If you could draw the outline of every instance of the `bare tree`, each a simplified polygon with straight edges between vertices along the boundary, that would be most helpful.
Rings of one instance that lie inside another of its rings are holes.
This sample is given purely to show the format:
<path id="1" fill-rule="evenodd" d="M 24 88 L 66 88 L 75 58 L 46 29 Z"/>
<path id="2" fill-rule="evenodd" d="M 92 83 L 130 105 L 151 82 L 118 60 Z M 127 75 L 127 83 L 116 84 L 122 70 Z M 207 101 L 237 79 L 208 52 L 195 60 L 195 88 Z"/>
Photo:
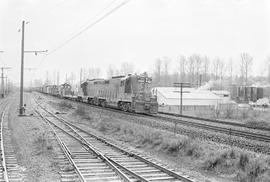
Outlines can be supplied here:
<path id="1" fill-rule="evenodd" d="M 161 82 L 163 86 L 168 86 L 170 85 L 169 70 L 170 60 L 171 62 L 170 58 L 166 57 L 164 57 L 162 62 L 163 64 L 162 77 L 161 75 L 162 79 L 161 77 Z"/>
<path id="2" fill-rule="evenodd" d="M 120 72 L 122 72 L 120 73 L 124 75 L 131 74 L 134 72 L 134 65 L 132 63 L 126 62 L 122 62 Z"/>
<path id="3" fill-rule="evenodd" d="M 201 78 L 202 64 L 202 60 L 200 55 L 196 54 L 192 55 L 192 56 L 194 60 L 195 67 L 196 81 L 196 82 L 198 86 L 201 84 Z"/>
<path id="4" fill-rule="evenodd" d="M 191 55 L 188 59 L 188 64 L 187 62 L 188 68 L 188 73 L 189 81 L 190 83 L 194 83 L 195 69 L 195 61 L 193 57 Z"/>
<path id="5" fill-rule="evenodd" d="M 233 62 L 232 58 L 230 58 L 228 63 L 227 64 L 228 75 L 230 80 L 230 84 L 232 84 L 233 80 Z"/>
<path id="6" fill-rule="evenodd" d="M 156 82 L 156 84 L 160 86 L 161 82 L 161 72 L 162 60 L 159 58 L 155 60 L 154 67 L 154 75 Z"/>
<path id="7" fill-rule="evenodd" d="M 248 75 L 251 70 L 252 61 L 253 59 L 249 54 L 244 52 L 245 53 L 241 53 L 241 61 L 240 68 L 241 72 L 242 84 L 245 84 L 245 86 L 248 82 Z"/>
<path id="8" fill-rule="evenodd" d="M 184 82 L 186 78 L 186 68 L 187 58 L 185 56 L 181 55 L 180 55 L 178 59 L 179 66 L 178 71 L 179 69 L 180 81 L 180 82 Z"/>
<path id="9" fill-rule="evenodd" d="M 223 60 L 218 57 L 214 59 L 212 63 L 213 68 L 213 72 L 215 79 L 216 80 L 220 79 L 221 80 L 223 79 L 225 72 L 226 68 Z"/>
<path id="10" fill-rule="evenodd" d="M 202 60 L 203 67 L 202 65 L 203 71 L 203 81 L 206 82 L 208 81 L 209 67 L 210 60 L 209 59 L 207 56 L 204 56 Z"/>
<path id="11" fill-rule="evenodd" d="M 118 76 L 119 75 L 119 71 L 114 65 L 110 64 L 107 69 L 107 77 L 110 78 L 113 76 Z"/>
<path id="12" fill-rule="evenodd" d="M 268 75 L 268 83 L 270 83 L 270 57 L 268 57 L 267 61 Z"/>
<path id="13" fill-rule="evenodd" d="M 226 72 L 226 68 L 223 60 L 222 59 L 218 60 L 220 61 L 219 64 L 219 69 L 218 73 L 221 81 L 223 80 L 225 72 Z"/>

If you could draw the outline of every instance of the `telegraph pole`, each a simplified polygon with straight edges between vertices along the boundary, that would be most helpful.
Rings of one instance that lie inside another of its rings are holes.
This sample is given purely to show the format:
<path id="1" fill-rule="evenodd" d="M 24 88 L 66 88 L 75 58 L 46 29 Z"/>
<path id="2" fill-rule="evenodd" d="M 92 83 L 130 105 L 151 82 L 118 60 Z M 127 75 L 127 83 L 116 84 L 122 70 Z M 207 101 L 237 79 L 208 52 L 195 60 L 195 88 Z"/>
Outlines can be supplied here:
<path id="1" fill-rule="evenodd" d="M 4 75 L 4 69 L 12 69 L 9 67 L 2 67 L 0 68 L 1 70 L 1 91 L 2 89 L 1 97 L 4 98 L 5 96 L 5 91 L 4 78 L 5 78 Z"/>
<path id="2" fill-rule="evenodd" d="M 21 48 L 21 72 L 20 89 L 20 103 L 19 114 L 20 116 L 24 115 L 23 98 L 23 90 L 24 74 L 24 53 L 34 53 L 36 55 L 39 53 L 43 53 L 47 52 L 47 50 L 41 51 L 36 50 L 32 51 L 31 50 L 29 51 L 25 51 L 24 48 L 24 39 L 25 25 L 25 21 L 22 21 L 22 30 L 21 28 L 22 33 Z M 26 24 L 28 23 L 27 21 Z"/>
<path id="3" fill-rule="evenodd" d="M 22 31 L 21 29 L 22 33 L 21 48 L 21 73 L 20 88 L 20 102 L 19 115 L 23 115 L 23 83 L 24 67 L 24 33 L 25 21 L 22 21 Z"/>
<path id="4" fill-rule="evenodd" d="M 59 71 L 57 71 L 57 86 L 59 86 Z"/>
<path id="5" fill-rule="evenodd" d="M 175 88 L 176 87 L 180 87 L 180 104 L 179 111 L 180 113 L 178 114 L 182 115 L 183 105 L 183 88 L 188 87 L 190 87 L 190 83 L 187 83 L 182 82 L 178 83 L 174 83 Z"/>
<path id="6" fill-rule="evenodd" d="M 6 93 L 7 95 L 9 90 L 8 87 L 8 77 L 6 75 L 6 90 L 5 88 Z"/>

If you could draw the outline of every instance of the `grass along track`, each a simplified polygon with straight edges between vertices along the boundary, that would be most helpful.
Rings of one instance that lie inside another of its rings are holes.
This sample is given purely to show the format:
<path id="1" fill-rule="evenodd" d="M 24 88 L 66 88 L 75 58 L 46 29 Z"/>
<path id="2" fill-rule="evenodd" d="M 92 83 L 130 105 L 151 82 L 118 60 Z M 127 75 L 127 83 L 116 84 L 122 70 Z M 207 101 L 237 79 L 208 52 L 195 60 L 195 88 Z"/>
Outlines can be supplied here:
<path id="1" fill-rule="evenodd" d="M 189 126 L 201 129 L 210 130 L 215 132 L 222 133 L 235 136 L 242 137 L 253 140 L 266 142 L 270 142 L 270 135 L 263 134 L 250 132 L 249 131 L 235 130 L 237 129 L 228 128 L 212 125 L 207 124 L 203 123 L 200 123 L 188 120 L 178 119 L 166 117 L 166 115 L 162 114 L 164 115 L 158 115 L 154 117 L 157 117 L 159 119 L 169 121 L 176 124 L 180 124 L 182 125 Z"/>
<path id="2" fill-rule="evenodd" d="M 136 117 L 147 118 L 151 119 L 158 120 L 161 122 L 167 122 L 172 123 L 176 126 L 178 125 L 182 125 L 195 128 L 211 131 L 216 133 L 220 133 L 225 134 L 229 136 L 235 136 L 244 138 L 256 141 L 265 142 L 270 142 L 270 135 L 252 132 L 243 130 L 233 129 L 233 127 L 237 126 L 242 128 L 252 129 L 250 128 L 242 125 L 238 123 L 222 122 L 219 124 L 227 125 L 227 127 L 225 127 L 208 124 L 204 123 L 200 123 L 200 121 L 206 121 L 214 123 L 216 121 L 203 118 L 192 117 L 178 118 L 173 118 L 172 119 L 171 114 L 163 114 L 165 113 L 154 115 L 147 115 L 135 113 L 121 111 L 121 110 L 110 108 L 103 108 L 99 106 L 93 105 L 91 105 L 87 103 L 81 102 L 77 102 L 73 100 L 67 99 L 68 100 L 72 102 L 78 103 L 92 107 L 118 113 Z M 264 130 L 257 129 L 253 131 L 266 131 Z M 167 130 L 172 132 L 174 131 L 172 130 Z M 196 119 L 196 121 L 193 120 Z"/>
<path id="3" fill-rule="evenodd" d="M 227 121 L 215 119 L 205 118 L 194 116 L 183 115 L 171 113 L 163 112 L 159 112 L 159 114 L 164 115 L 178 117 L 180 119 L 189 119 L 195 121 L 203 121 L 216 124 L 220 124 L 224 125 L 240 127 L 250 129 L 260 130 L 265 131 L 270 131 L 270 128 L 267 127 L 257 126 L 256 127 L 247 125 L 242 123 L 233 122 L 231 121 Z"/>
<path id="4" fill-rule="evenodd" d="M 111 143 L 102 138 L 88 132 L 87 132 L 62 118 L 60 118 L 51 112 L 43 108 L 49 114 L 55 119 L 54 121 L 58 123 L 57 126 L 54 122 L 54 126 L 60 129 L 60 125 L 62 126 L 61 128 L 73 136 L 76 136 L 77 140 L 79 140 L 90 150 L 95 153 L 101 158 L 105 161 L 109 162 L 113 165 L 117 167 L 123 174 L 127 175 L 128 179 L 131 181 L 182 181 L 189 182 L 193 181 L 185 177 L 180 175 L 173 171 L 168 169 L 162 165 L 155 162 L 151 159 L 145 157 L 140 154 L 135 153 Z M 69 128 L 68 130 L 63 128 Z"/>

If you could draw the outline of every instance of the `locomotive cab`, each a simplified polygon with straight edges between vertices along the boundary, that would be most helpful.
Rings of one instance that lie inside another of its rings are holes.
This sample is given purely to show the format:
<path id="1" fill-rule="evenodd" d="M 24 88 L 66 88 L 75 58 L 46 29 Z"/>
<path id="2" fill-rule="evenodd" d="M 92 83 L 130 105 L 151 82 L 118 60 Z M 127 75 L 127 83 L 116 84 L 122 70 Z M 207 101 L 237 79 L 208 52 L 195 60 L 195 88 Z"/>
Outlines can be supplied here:
<path id="1" fill-rule="evenodd" d="M 141 75 L 130 75 L 122 79 L 121 82 L 120 87 L 121 85 L 121 90 L 123 91 L 124 99 L 124 101 L 127 96 L 131 97 L 131 102 L 127 103 L 121 103 L 126 105 L 128 106 L 119 106 L 122 107 L 127 107 L 129 108 L 124 108 L 124 110 L 129 109 L 138 113 L 143 113 L 154 114 L 158 112 L 158 108 L 157 97 L 153 96 L 150 89 L 151 89 L 151 85 L 152 79 L 148 77 L 146 73 L 145 73 Z"/>

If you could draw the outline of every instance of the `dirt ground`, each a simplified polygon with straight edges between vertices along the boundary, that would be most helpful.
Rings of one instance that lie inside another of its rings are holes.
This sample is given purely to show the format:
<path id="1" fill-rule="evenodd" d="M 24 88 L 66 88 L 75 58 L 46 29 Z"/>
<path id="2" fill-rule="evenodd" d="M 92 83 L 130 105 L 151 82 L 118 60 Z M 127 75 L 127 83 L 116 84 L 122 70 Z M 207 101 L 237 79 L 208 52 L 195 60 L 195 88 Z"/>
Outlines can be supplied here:
<path id="1" fill-rule="evenodd" d="M 74 121 L 78 125 L 87 130 L 109 139 L 116 143 L 125 145 L 141 153 L 146 154 L 154 158 L 158 161 L 162 161 L 162 163 L 167 165 L 171 168 L 177 169 L 179 173 L 186 175 L 203 182 L 231 182 L 233 176 L 225 175 L 224 176 L 209 172 L 200 170 L 196 165 L 198 164 L 195 159 L 191 156 L 177 157 L 169 155 L 168 154 L 157 149 L 151 145 L 144 144 L 140 145 L 136 140 L 137 139 L 131 140 L 129 138 L 129 131 L 126 132 L 126 134 L 121 134 L 121 132 L 111 132 L 109 128 L 108 131 L 103 125 L 102 121 L 108 120 L 110 123 L 114 123 L 115 125 L 119 124 L 121 128 L 127 123 L 124 118 L 120 119 L 112 116 L 105 112 L 101 112 L 96 109 L 87 106 L 87 114 L 82 111 L 82 114 L 76 110 L 77 106 L 78 105 L 68 101 L 64 102 L 62 100 L 52 97 L 47 97 L 43 95 L 40 101 L 46 103 L 50 105 L 52 110 L 56 111 L 60 111 L 60 116 L 66 118 L 70 121 Z M 161 133 L 165 131 L 163 131 L 156 131 Z M 146 128 L 144 125 L 142 128 Z"/>
<path id="2" fill-rule="evenodd" d="M 233 162 L 238 161 L 238 152 L 234 153 L 232 158 L 226 154 L 222 153 L 220 158 L 214 158 L 213 161 L 218 167 L 211 171 L 205 170 L 198 166 L 210 156 L 211 158 L 211 151 L 214 155 L 220 151 L 229 147 L 208 142 L 196 141 L 196 146 L 188 145 L 184 147 L 191 147 L 195 153 L 184 155 L 167 150 L 170 149 L 175 149 L 174 143 L 169 142 L 169 146 L 164 150 L 162 149 L 163 145 L 159 140 L 161 135 L 164 137 L 170 136 L 169 140 L 174 139 L 174 136 L 163 131 L 159 131 L 155 129 L 150 129 L 145 126 L 135 124 L 131 124 L 122 116 L 118 118 L 107 113 L 91 107 L 85 106 L 86 110 L 78 110 L 79 104 L 67 101 L 65 103 L 61 100 L 56 98 L 42 95 L 40 101 L 47 105 L 51 110 L 60 111 L 59 116 L 67 118 L 87 130 L 96 133 L 101 136 L 108 138 L 116 143 L 127 146 L 137 151 L 150 156 L 158 161 L 161 161 L 169 167 L 177 169 L 179 173 L 189 176 L 203 182 L 228 182 L 235 181 L 235 173 L 231 173 L 230 170 L 235 168 Z M 43 182 L 48 181 L 56 182 L 60 181 L 59 169 L 56 160 L 59 147 L 53 135 L 48 127 L 34 112 L 32 108 L 34 102 L 33 100 L 34 94 L 25 93 L 25 103 L 27 104 L 26 113 L 27 116 L 22 117 L 18 117 L 18 96 L 11 100 L 11 106 L 9 112 L 9 127 L 12 132 L 12 139 L 15 149 L 18 162 L 25 175 L 24 181 L 29 182 Z M 200 147 L 208 148 L 202 156 L 197 157 L 196 152 L 200 153 Z M 150 138 L 144 138 L 143 142 L 141 138 L 146 136 L 152 132 L 158 133 L 158 136 L 150 136 Z M 262 172 L 267 169 L 258 167 L 258 171 L 255 167 L 256 171 Z M 244 180 L 248 178 L 243 178 L 242 182 L 254 182 L 252 181 Z M 246 162 L 241 166 L 248 170 L 250 169 L 245 168 Z M 176 136 L 182 138 L 185 142 L 185 137 L 181 136 Z M 144 135 L 138 137 L 138 133 Z M 155 142 L 148 140 L 156 139 Z M 250 170 L 252 175 L 253 169 Z M 246 173 L 243 176 L 245 177 Z"/>
<path id="3" fill-rule="evenodd" d="M 27 104 L 26 111 L 26 116 L 22 117 L 18 117 L 18 109 L 19 97 L 14 97 L 14 99 L 11 99 L 11 106 L 9 112 L 9 127 L 12 132 L 12 139 L 16 154 L 18 163 L 24 171 L 24 182 L 56 182 L 60 181 L 60 176 L 58 173 L 59 169 L 57 168 L 57 164 L 54 159 L 56 155 L 55 147 L 57 147 L 54 141 L 54 138 L 42 120 L 39 119 L 33 112 L 30 101 L 31 97 L 27 94 L 25 94 L 25 103 Z"/>

